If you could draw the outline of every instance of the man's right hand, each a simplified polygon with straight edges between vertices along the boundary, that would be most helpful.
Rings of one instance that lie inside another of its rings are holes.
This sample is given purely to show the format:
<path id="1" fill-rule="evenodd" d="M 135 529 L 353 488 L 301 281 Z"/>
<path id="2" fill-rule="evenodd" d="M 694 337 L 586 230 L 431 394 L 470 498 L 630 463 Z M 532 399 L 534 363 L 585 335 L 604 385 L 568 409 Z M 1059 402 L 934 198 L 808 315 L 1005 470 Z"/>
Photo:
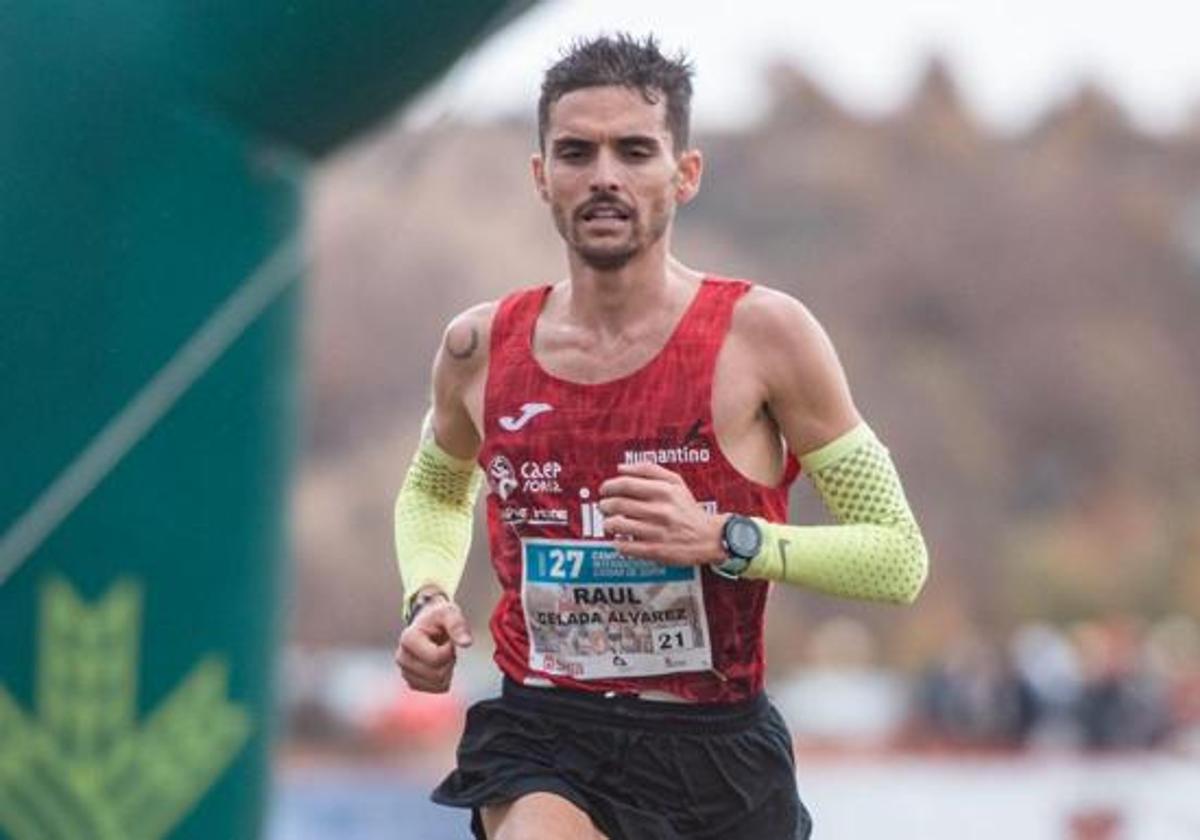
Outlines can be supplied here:
<path id="1" fill-rule="evenodd" d="M 423 607 L 412 622 L 401 634 L 394 658 L 405 681 L 413 690 L 434 693 L 443 693 L 448 690 L 456 660 L 456 648 L 471 646 L 472 640 L 468 623 L 458 605 L 448 600 L 440 599 Z"/>

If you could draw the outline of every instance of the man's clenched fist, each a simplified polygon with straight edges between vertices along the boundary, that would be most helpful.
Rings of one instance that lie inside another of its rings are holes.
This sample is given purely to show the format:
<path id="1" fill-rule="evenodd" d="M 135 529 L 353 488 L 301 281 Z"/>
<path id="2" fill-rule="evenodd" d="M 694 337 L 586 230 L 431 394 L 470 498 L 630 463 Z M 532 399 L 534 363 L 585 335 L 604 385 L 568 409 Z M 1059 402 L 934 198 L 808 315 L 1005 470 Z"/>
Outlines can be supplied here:
<path id="1" fill-rule="evenodd" d="M 448 690 L 456 660 L 456 648 L 471 646 L 472 639 L 467 621 L 456 603 L 442 599 L 423 607 L 401 634 L 394 658 L 407 684 L 414 690 L 433 693 L 443 693 Z"/>

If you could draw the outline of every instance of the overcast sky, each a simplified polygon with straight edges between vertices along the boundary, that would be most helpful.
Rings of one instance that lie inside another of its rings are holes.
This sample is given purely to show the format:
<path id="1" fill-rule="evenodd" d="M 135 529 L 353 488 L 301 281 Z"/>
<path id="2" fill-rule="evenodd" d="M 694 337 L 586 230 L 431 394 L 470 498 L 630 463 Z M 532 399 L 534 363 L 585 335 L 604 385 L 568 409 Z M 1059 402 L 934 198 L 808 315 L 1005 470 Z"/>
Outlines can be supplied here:
<path id="1" fill-rule="evenodd" d="M 416 125 L 440 116 L 485 118 L 508 113 L 532 114 L 542 71 L 556 58 L 560 46 L 579 36 L 623 30 L 638 34 L 655 32 L 669 49 L 686 49 L 696 64 L 694 119 L 699 126 L 729 126 L 753 120 L 765 103 L 760 71 L 768 60 L 786 55 L 850 108 L 875 115 L 894 107 L 908 94 L 929 54 L 936 51 L 948 60 L 971 107 L 992 125 L 1017 131 L 1089 77 L 1103 83 L 1125 104 L 1137 122 L 1152 130 L 1172 130 L 1200 117 L 1200 0 L 826 0 L 707 2 L 703 0 L 558 0 L 538 5 L 470 54 L 409 112 Z"/>

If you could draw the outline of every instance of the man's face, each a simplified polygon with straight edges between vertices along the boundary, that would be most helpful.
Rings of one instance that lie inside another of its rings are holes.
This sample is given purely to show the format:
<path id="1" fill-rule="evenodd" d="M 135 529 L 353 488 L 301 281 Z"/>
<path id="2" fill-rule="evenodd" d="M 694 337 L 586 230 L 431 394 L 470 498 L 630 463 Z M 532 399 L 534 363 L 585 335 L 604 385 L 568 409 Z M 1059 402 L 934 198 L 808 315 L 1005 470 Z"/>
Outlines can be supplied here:
<path id="1" fill-rule="evenodd" d="M 675 157 L 671 135 L 665 124 L 665 96 L 659 95 L 655 104 L 648 103 L 638 90 L 617 86 L 583 88 L 564 95 L 551 106 L 544 144 L 546 154 L 533 156 L 534 179 L 540 195 L 550 206 L 557 229 L 567 244 L 587 265 L 600 270 L 616 270 L 661 240 L 670 227 L 676 205 L 691 200 L 699 186 L 701 164 L 699 152 L 689 151 Z"/>

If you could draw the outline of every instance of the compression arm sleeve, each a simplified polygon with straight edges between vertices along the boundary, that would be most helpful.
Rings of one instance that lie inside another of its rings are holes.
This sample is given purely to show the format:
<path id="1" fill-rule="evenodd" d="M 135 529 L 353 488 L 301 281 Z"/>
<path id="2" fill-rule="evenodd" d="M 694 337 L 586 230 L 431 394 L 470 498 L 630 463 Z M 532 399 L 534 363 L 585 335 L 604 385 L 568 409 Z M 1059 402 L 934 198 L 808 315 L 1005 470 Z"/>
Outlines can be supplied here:
<path id="1" fill-rule="evenodd" d="M 837 524 L 829 526 L 800 526 L 758 521 L 764 532 L 764 546 L 745 572 L 745 577 L 769 579 L 802 586 L 841 597 L 907 604 L 914 602 L 927 577 L 928 561 L 925 543 L 907 501 L 889 453 L 864 422 L 829 444 L 801 458 L 801 463 Z"/>
<path id="2" fill-rule="evenodd" d="M 395 504 L 395 541 L 398 564 L 406 599 L 410 599 L 424 586 L 435 585 L 452 598 L 462 575 L 472 539 L 472 514 L 475 500 L 482 482 L 482 473 L 472 461 L 457 458 L 447 453 L 438 446 L 431 432 L 427 432 L 412 461 Z"/>

